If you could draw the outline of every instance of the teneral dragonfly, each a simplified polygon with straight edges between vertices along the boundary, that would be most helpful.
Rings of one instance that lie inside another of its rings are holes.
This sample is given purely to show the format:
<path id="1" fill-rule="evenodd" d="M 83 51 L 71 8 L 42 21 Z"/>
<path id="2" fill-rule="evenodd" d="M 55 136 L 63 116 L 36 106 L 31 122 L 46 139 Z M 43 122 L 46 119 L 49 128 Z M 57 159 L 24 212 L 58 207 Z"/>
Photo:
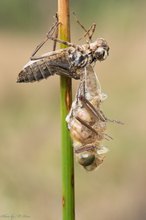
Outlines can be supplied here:
<path id="1" fill-rule="evenodd" d="M 81 76 L 81 79 L 78 90 L 70 111 L 66 119 L 70 132 L 73 142 L 74 151 L 78 162 L 88 171 L 92 171 L 102 163 L 105 156 L 108 150 L 105 146 L 102 145 L 102 140 L 112 138 L 105 133 L 108 119 L 105 116 L 101 110 L 101 102 L 107 98 L 106 94 L 102 93 L 100 84 L 92 66 L 90 65 L 85 67 L 83 72 Z"/>
<path id="2" fill-rule="evenodd" d="M 25 83 L 39 81 L 55 74 L 67 76 L 76 79 L 80 79 L 81 69 L 97 61 L 101 61 L 105 60 L 108 55 L 109 51 L 109 47 L 107 43 L 103 38 L 99 38 L 97 39 L 93 42 L 91 42 L 91 35 L 90 37 L 90 41 L 87 43 L 83 45 L 76 45 L 72 43 L 61 40 L 55 37 L 53 37 L 54 32 L 56 31 L 56 27 L 58 27 L 58 23 L 56 23 L 50 30 L 47 35 L 46 39 L 39 45 L 37 47 L 35 51 L 31 57 L 29 62 L 25 65 L 19 74 L 17 80 L 18 83 Z M 35 57 L 36 52 L 41 48 L 48 39 L 52 40 L 56 42 L 69 46 L 67 47 L 69 48 L 59 49 L 55 51 L 51 51 L 39 57 Z M 95 24 L 93 24 L 94 26 L 94 31 L 95 29 Z M 92 28 L 88 29 L 92 31 Z M 89 32 L 88 30 L 87 33 Z"/>

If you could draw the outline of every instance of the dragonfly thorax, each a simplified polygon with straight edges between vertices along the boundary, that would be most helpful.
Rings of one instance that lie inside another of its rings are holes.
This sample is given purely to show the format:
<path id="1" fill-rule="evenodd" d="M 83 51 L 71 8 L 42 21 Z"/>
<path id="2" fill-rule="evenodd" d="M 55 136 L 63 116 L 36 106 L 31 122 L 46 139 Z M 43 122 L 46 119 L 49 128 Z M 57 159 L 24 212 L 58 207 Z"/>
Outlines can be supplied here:
<path id="1" fill-rule="evenodd" d="M 71 54 L 69 56 L 70 68 L 82 68 L 88 65 L 93 62 L 93 57 L 81 48 L 74 48 L 68 52 Z"/>
<path id="2" fill-rule="evenodd" d="M 106 41 L 102 38 L 98 38 L 95 42 L 89 44 L 89 49 L 91 52 L 94 60 L 92 60 L 96 62 L 97 60 L 102 61 L 106 59 L 109 54 L 109 47 Z"/>
<path id="3" fill-rule="evenodd" d="M 108 55 L 109 49 L 109 47 L 104 39 L 100 38 L 95 41 L 96 42 L 86 44 L 82 46 L 78 46 L 75 48 L 71 47 L 69 50 L 69 56 L 70 68 L 82 68 L 87 66 L 98 60 L 98 61 L 102 61 L 106 59 Z"/>

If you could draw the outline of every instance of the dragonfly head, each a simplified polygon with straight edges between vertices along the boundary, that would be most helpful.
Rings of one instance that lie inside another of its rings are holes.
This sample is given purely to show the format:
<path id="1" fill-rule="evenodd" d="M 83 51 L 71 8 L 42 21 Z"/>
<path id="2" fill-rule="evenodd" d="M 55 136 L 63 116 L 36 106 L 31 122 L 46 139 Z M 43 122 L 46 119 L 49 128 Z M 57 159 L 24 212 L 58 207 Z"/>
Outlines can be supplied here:
<path id="1" fill-rule="evenodd" d="M 109 54 L 109 47 L 107 43 L 104 39 L 100 38 L 99 37 L 96 41 L 90 44 L 90 47 L 92 51 L 94 59 L 94 61 L 98 61 L 96 60 L 102 61 L 106 59 Z"/>
<path id="2" fill-rule="evenodd" d="M 83 166 L 85 170 L 89 171 L 93 171 L 94 170 L 101 164 L 102 164 L 106 153 L 107 153 L 108 149 L 106 147 L 102 146 L 101 146 L 97 148 L 97 146 L 92 146 L 86 145 L 88 146 L 84 146 L 84 148 L 82 150 L 86 148 L 88 148 L 88 150 L 90 146 L 90 149 L 89 151 L 87 150 L 83 152 L 81 152 L 77 155 L 76 155 L 77 157 L 77 161 L 78 159 L 79 164 Z"/>

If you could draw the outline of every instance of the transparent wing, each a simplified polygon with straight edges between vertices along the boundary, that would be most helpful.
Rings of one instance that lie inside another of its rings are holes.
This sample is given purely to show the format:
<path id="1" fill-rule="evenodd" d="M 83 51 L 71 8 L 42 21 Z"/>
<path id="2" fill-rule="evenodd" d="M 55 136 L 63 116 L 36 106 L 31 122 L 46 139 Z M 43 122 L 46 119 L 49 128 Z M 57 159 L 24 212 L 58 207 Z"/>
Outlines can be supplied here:
<path id="1" fill-rule="evenodd" d="M 94 98 L 94 97 L 99 95 L 100 92 L 101 94 L 101 86 L 96 74 L 92 66 L 90 65 L 84 68 L 84 72 L 82 76 L 82 80 L 80 88 L 81 92 L 81 94 L 89 100 Z"/>
<path id="2" fill-rule="evenodd" d="M 104 99 L 102 98 L 106 95 L 101 92 L 101 86 L 97 76 L 92 66 L 90 64 L 89 66 L 84 68 L 80 70 L 80 79 L 81 79 L 75 98 L 75 100 L 73 101 L 71 109 L 66 119 L 68 126 L 72 120 L 75 116 L 77 111 L 81 109 L 83 105 L 83 101 L 81 101 L 81 97 L 84 97 L 87 101 L 91 102 L 90 101 L 96 98 L 99 102 Z"/>

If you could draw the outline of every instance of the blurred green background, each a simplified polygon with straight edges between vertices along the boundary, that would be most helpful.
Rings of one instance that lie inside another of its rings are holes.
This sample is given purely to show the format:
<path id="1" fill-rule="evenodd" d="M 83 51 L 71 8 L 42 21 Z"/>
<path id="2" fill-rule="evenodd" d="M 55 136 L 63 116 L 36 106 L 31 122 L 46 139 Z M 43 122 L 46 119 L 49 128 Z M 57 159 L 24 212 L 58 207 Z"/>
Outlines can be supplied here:
<path id="1" fill-rule="evenodd" d="M 43 38 L 45 34 L 54 21 L 53 16 L 57 10 L 57 1 L 45 0 L 0 0 L 0 72 L 1 76 L 0 85 L 0 219 L 5 219 L 5 215 L 14 215 L 16 219 L 46 220 L 61 219 L 61 160 L 60 137 L 59 86 L 59 77 L 55 76 L 41 82 L 32 84 L 16 84 L 16 78 L 23 65 L 26 63 L 35 47 Z M 104 1 L 98 0 L 71 0 L 71 12 L 75 11 L 83 24 L 88 28 L 94 21 L 98 25 L 94 37 L 104 37 L 110 45 L 110 55 L 107 60 L 96 65 L 96 69 L 103 89 L 109 96 L 103 105 L 103 110 L 109 118 L 118 119 L 126 123 L 122 126 L 114 124 L 108 125 L 108 132 L 115 140 L 104 143 L 110 150 L 102 166 L 94 172 L 87 173 L 75 162 L 76 196 L 76 219 L 85 220 L 93 219 L 104 220 L 146 220 L 146 148 L 146 88 L 146 62 L 145 58 L 146 44 L 146 1 L 142 0 Z M 84 34 L 76 23 L 75 19 L 71 16 L 72 41 L 79 44 L 78 39 Z M 52 42 L 43 50 L 51 50 Z M 74 91 L 79 83 L 74 81 L 73 85 Z"/>

